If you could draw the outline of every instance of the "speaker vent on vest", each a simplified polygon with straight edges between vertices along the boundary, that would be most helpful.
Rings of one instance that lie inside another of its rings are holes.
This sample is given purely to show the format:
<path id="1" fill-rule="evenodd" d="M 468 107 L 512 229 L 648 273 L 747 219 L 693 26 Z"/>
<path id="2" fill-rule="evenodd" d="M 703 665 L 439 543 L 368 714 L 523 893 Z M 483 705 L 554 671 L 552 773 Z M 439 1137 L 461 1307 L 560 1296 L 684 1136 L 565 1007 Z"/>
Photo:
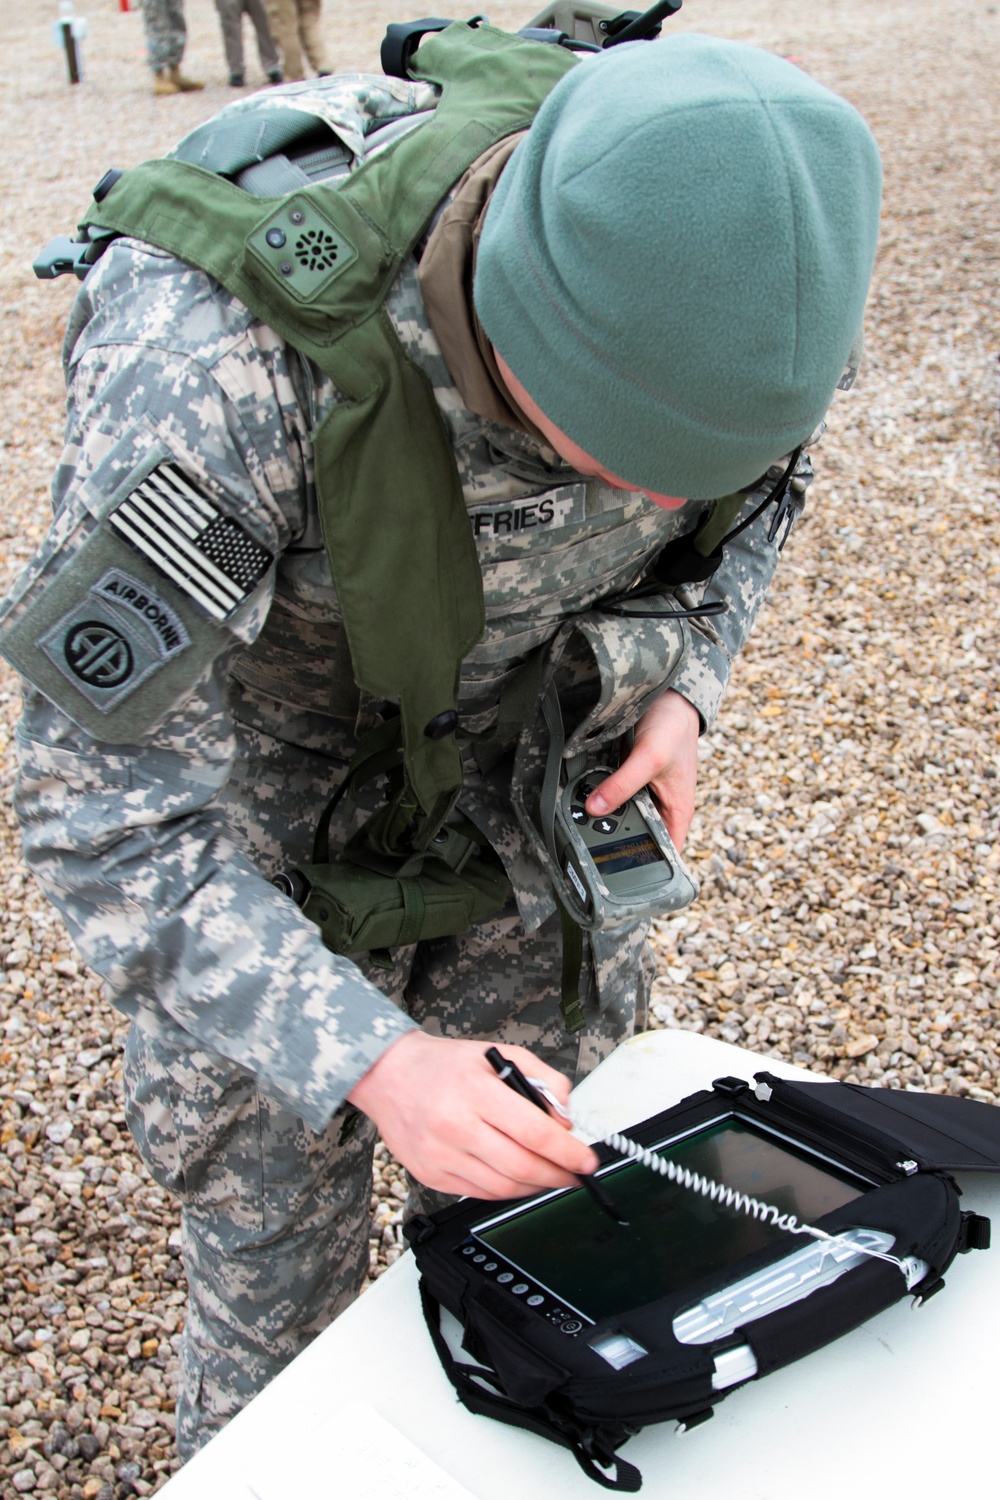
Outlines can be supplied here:
<path id="1" fill-rule="evenodd" d="M 281 201 L 248 235 L 246 269 L 253 280 L 264 276 L 272 292 L 282 299 L 288 297 L 306 306 L 324 295 L 328 286 L 352 267 L 358 259 L 357 247 L 342 227 L 310 199 L 292 194 Z"/>
<path id="2" fill-rule="evenodd" d="M 333 268 L 337 260 L 338 248 L 337 241 L 329 234 L 322 230 L 308 229 L 295 241 L 295 255 L 300 265 L 312 271 L 328 270 Z"/>

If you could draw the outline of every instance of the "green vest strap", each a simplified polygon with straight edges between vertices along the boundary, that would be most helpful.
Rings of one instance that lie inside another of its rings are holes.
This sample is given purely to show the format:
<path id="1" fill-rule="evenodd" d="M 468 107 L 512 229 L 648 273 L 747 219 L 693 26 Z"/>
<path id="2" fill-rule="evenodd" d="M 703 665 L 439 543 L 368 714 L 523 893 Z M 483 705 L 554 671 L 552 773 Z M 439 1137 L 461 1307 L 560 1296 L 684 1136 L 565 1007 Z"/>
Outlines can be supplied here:
<path id="1" fill-rule="evenodd" d="M 696 533 L 692 540 L 693 547 L 703 557 L 710 557 L 717 549 L 726 536 L 748 497 L 745 492 L 739 492 L 719 498 L 715 501 L 706 519 Z"/>
<path id="2" fill-rule="evenodd" d="M 560 920 L 562 940 L 562 957 L 560 1009 L 567 1032 L 573 1034 L 584 1029 L 586 1022 L 581 1003 L 579 988 L 583 959 L 583 941 L 582 930 L 572 917 L 557 895 L 556 903 Z"/>
<path id="3" fill-rule="evenodd" d="M 400 878 L 399 883 L 404 912 L 403 919 L 397 942 L 399 946 L 405 946 L 419 941 L 422 935 L 426 907 L 420 882 L 414 879 Z"/>

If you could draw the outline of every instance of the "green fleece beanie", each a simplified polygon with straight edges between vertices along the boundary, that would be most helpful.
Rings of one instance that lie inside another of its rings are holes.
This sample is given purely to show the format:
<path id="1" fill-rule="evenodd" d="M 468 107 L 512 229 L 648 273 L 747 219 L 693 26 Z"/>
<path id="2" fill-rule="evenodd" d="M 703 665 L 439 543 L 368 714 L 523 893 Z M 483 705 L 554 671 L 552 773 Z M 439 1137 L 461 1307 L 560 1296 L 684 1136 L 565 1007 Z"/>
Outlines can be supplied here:
<path id="1" fill-rule="evenodd" d="M 687 498 L 714 498 L 752 483 L 770 464 L 808 437 L 828 407 L 861 324 L 879 223 L 880 165 L 875 141 L 856 109 L 788 62 L 760 49 L 708 36 L 691 34 L 626 45 L 577 65 L 555 87 L 502 174 L 489 206 L 480 242 L 473 299 L 486 334 L 543 413 L 603 467 L 637 486 Z"/>

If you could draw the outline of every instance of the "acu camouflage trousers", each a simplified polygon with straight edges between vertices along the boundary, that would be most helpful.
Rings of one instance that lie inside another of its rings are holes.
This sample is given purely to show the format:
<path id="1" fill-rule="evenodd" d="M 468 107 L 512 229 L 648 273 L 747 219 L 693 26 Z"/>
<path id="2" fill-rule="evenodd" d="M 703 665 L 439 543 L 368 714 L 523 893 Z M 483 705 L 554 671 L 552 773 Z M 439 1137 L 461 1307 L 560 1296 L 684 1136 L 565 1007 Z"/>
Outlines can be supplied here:
<path id="1" fill-rule="evenodd" d="M 218 1055 L 179 1050 L 133 1026 L 124 1058 L 125 1107 L 134 1139 L 152 1175 L 181 1201 L 184 1262 L 190 1294 L 181 1348 L 176 1440 L 182 1457 L 188 1458 L 230 1419 L 358 1295 L 368 1270 L 374 1125 L 347 1105 L 319 1133 L 258 1088 L 254 1079 Z M 565 1031 L 559 1006 L 562 946 L 557 916 L 529 936 L 512 901 L 507 910 L 465 933 L 396 950 L 392 971 L 374 969 L 361 957 L 358 967 L 427 1031 L 438 1036 L 487 1039 L 526 1046 L 573 1080 L 586 1074 L 629 1034 L 644 1010 L 653 968 L 644 925 L 624 932 L 614 944 L 602 943 L 598 961 L 586 943 L 581 989 L 587 1029 L 572 1036 Z M 266 873 L 303 856 L 318 814 L 305 790 L 311 756 L 249 731 L 247 785 L 235 780 L 229 815 Z M 429 1210 L 447 1201 L 413 1183 L 408 1211 Z M 328 789 L 329 762 L 314 759 Z"/>
<path id="2" fill-rule="evenodd" d="M 147 63 L 155 73 L 180 64 L 184 54 L 186 39 L 186 25 L 184 13 L 184 0 L 143 0 L 142 11 L 147 50 Z"/>

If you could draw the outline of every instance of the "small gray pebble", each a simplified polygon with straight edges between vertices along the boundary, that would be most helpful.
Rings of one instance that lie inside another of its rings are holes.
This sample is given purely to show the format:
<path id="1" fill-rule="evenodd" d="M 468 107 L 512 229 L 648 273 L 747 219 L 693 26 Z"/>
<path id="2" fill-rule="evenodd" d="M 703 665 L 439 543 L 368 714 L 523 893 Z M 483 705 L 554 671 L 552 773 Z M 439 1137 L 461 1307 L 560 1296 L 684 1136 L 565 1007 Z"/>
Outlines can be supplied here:
<path id="1" fill-rule="evenodd" d="M 57 1421 L 52 1424 L 42 1448 L 43 1455 L 49 1459 L 56 1454 L 67 1456 L 66 1449 L 73 1441 L 66 1426 L 61 1422 Z"/>

